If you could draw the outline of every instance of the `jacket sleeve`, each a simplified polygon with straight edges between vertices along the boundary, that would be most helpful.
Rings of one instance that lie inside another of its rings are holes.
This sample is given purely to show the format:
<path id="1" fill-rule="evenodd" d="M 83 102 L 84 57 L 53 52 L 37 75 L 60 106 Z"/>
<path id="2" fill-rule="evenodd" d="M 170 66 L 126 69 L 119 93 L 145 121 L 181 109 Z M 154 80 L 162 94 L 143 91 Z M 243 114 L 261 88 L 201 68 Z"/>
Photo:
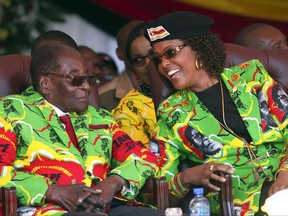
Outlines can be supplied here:
<path id="1" fill-rule="evenodd" d="M 136 142 L 131 139 L 129 135 L 128 135 L 120 129 L 118 125 L 115 124 L 113 128 L 113 135 L 112 158 L 112 169 L 108 174 L 115 174 L 119 175 L 128 181 L 130 186 L 127 193 L 126 192 L 125 197 L 130 198 L 134 198 L 138 194 L 139 190 L 145 183 L 148 177 L 155 176 L 159 170 L 159 167 L 157 161 L 157 157 L 148 149 L 140 142 Z"/>
<path id="2" fill-rule="evenodd" d="M 26 172 L 18 171 L 15 164 L 17 148 L 18 141 L 12 127 L 10 123 L 8 123 L 0 116 L 0 168 L 1 172 L 0 177 L 0 187 L 6 187 L 15 186 L 17 191 L 17 198 L 21 205 L 31 205 L 36 206 L 43 205 L 44 197 L 49 185 L 53 182 L 43 176 Z"/>

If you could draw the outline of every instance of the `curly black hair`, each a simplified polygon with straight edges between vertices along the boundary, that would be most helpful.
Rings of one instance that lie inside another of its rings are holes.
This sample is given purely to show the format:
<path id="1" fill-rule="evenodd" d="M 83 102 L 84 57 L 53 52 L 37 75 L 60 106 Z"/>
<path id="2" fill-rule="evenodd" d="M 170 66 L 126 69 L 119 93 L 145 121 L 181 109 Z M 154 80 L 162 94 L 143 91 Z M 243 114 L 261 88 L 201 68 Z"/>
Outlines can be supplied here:
<path id="1" fill-rule="evenodd" d="M 203 35 L 193 36 L 189 38 L 185 39 L 181 39 L 181 41 L 191 47 L 196 53 L 196 58 L 201 62 L 202 66 L 207 72 L 209 76 L 213 77 L 218 78 L 219 74 L 223 72 L 226 60 L 226 50 L 219 36 L 215 34 L 210 34 L 206 35 Z M 173 89 L 172 91 L 176 91 L 171 81 L 164 76 L 160 74 L 160 76 L 162 80 L 168 88 Z M 157 68 L 157 65 L 154 66 Z"/>
<path id="2" fill-rule="evenodd" d="M 219 36 L 215 34 L 210 34 L 206 35 L 201 35 L 193 36 L 187 39 L 183 39 L 183 42 L 191 47 L 196 53 L 196 57 L 201 63 L 204 70 L 206 70 L 209 76 L 217 78 L 219 74 L 223 72 L 226 59 L 226 51 L 224 45 L 221 40 Z"/>

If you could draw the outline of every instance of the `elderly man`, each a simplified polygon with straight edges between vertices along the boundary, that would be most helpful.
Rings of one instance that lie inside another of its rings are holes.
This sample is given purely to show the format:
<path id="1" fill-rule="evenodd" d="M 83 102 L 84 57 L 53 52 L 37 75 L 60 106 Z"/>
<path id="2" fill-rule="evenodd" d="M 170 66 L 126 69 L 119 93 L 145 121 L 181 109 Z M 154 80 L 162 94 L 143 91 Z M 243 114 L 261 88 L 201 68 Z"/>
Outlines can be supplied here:
<path id="1" fill-rule="evenodd" d="M 34 206 L 34 215 L 60 215 L 64 214 L 79 215 L 106 215 L 104 211 L 110 215 L 164 215 L 164 213 L 150 208 L 138 207 L 132 207 L 125 205 L 127 200 L 131 201 L 136 196 L 148 177 L 153 176 L 158 169 L 156 157 L 140 143 L 133 142 L 130 137 L 119 129 L 109 112 L 88 105 L 88 98 L 91 87 L 96 81 L 95 76 L 88 76 L 84 61 L 78 51 L 69 46 L 53 44 L 41 47 L 35 51 L 31 64 L 31 77 L 33 85 L 27 89 L 20 95 L 14 95 L 5 97 L 0 100 L 0 167 L 1 171 L 0 180 L 0 187 L 16 186 L 18 203 L 23 206 Z"/>

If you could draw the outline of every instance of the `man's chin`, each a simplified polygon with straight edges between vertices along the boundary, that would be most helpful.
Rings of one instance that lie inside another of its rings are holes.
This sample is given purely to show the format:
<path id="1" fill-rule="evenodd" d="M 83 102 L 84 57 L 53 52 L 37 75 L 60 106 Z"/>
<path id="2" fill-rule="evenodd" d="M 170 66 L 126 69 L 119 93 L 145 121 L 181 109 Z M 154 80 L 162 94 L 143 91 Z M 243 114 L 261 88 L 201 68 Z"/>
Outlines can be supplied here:
<path id="1" fill-rule="evenodd" d="M 75 111 L 73 112 L 83 112 L 87 111 L 89 104 L 87 103 L 81 103 L 77 104 L 77 106 L 75 106 L 73 111 L 71 112 Z"/>

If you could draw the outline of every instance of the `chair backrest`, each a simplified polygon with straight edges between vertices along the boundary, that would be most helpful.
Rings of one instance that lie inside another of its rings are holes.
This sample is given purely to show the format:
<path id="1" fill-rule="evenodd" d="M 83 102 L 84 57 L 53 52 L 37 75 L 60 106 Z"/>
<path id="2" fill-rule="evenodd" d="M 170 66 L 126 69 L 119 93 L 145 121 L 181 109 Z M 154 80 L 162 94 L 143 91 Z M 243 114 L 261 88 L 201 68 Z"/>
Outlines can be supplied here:
<path id="1" fill-rule="evenodd" d="M 31 56 L 24 55 L 18 54 L 12 54 L 0 56 L 0 97 L 12 94 L 19 94 L 29 86 L 31 85 L 30 68 Z M 96 83 L 91 89 L 91 92 L 89 98 L 89 103 L 97 108 L 99 106 L 99 102 L 98 87 Z M 86 64 L 89 69 L 89 73 L 93 73 L 93 62 L 89 61 L 86 61 Z"/>
<path id="2" fill-rule="evenodd" d="M 30 75 L 29 73 L 31 58 L 32 57 L 24 55 L 16 54 L 10 54 L 12 55 L 8 55 L 0 56 L 0 87 L 1 85 L 0 92 L 0 97 L 5 96 L 10 94 L 14 94 L 19 93 L 26 89 L 31 83 Z"/>
<path id="3" fill-rule="evenodd" d="M 272 78 L 278 82 L 284 89 L 288 94 L 288 50 L 264 50 L 254 49 L 233 44 L 224 43 L 226 50 L 227 54 L 226 61 L 226 67 L 231 67 L 249 60 L 254 59 L 259 59 L 262 63 Z M 168 85 L 162 80 L 160 75 L 151 62 L 150 61 L 149 67 L 148 74 L 155 107 L 158 107 L 159 103 L 165 99 L 172 94 L 175 90 L 173 87 Z"/>

